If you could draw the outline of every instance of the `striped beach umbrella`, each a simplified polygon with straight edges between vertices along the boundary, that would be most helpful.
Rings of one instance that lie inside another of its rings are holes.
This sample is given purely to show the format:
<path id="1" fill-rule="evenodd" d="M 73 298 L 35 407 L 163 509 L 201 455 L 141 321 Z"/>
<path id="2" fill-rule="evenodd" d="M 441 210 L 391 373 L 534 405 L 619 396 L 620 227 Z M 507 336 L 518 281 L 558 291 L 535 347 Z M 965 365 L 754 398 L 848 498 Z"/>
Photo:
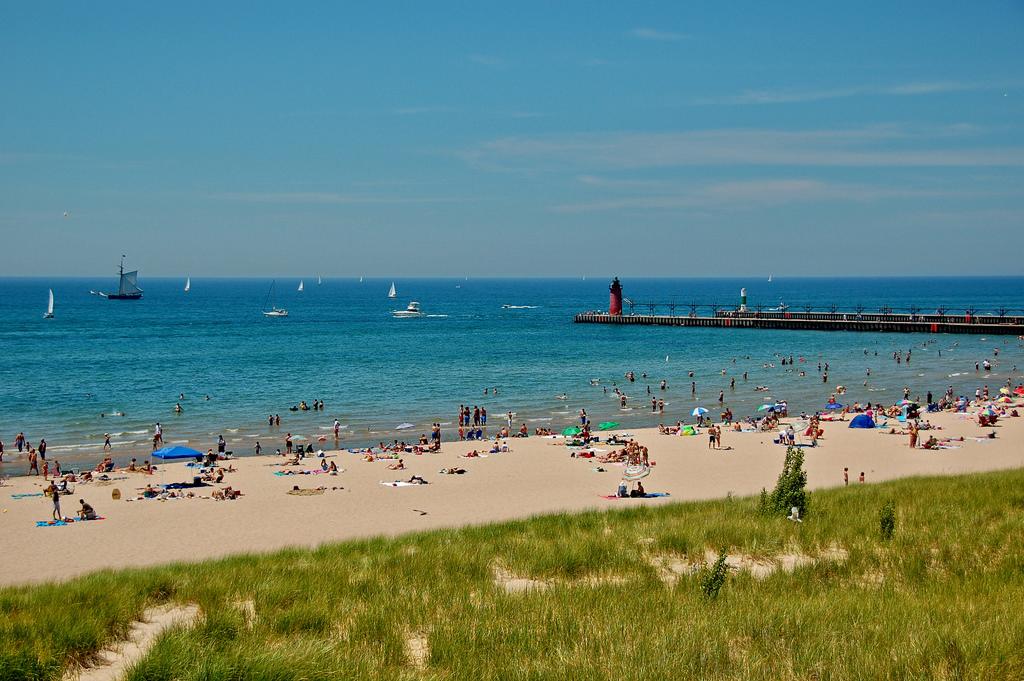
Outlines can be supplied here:
<path id="1" fill-rule="evenodd" d="M 628 481 L 635 481 L 647 477 L 650 473 L 650 469 L 647 465 L 640 464 L 627 465 L 623 473 L 622 479 Z"/>
<path id="2" fill-rule="evenodd" d="M 708 409 L 701 407 L 696 407 L 691 413 L 692 416 L 702 416 L 708 413 Z"/>

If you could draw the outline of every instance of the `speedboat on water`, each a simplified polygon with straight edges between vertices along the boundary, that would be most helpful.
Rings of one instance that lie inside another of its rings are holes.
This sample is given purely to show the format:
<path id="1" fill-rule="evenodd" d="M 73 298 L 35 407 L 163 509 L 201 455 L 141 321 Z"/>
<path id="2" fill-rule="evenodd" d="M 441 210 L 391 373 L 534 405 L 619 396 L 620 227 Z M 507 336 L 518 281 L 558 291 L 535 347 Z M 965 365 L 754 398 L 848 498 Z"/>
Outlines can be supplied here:
<path id="1" fill-rule="evenodd" d="M 392 312 L 393 316 L 397 318 L 419 317 L 423 315 L 420 309 L 420 304 L 415 301 L 410 302 L 405 310 L 396 310 Z"/>

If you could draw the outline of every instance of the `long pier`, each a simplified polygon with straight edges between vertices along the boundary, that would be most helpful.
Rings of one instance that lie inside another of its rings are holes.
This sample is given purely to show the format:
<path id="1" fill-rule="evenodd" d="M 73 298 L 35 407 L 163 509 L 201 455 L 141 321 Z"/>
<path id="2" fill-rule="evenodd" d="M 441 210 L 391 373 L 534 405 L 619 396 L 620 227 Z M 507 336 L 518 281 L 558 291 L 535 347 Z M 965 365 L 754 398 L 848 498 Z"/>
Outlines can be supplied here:
<path id="1" fill-rule="evenodd" d="M 766 329 L 871 332 L 942 333 L 1024 336 L 1024 316 L 917 314 L 850 312 L 732 311 L 716 311 L 711 316 L 647 314 L 624 314 L 614 315 L 603 312 L 588 312 L 576 314 L 574 323 L 651 325 L 664 326 Z"/>

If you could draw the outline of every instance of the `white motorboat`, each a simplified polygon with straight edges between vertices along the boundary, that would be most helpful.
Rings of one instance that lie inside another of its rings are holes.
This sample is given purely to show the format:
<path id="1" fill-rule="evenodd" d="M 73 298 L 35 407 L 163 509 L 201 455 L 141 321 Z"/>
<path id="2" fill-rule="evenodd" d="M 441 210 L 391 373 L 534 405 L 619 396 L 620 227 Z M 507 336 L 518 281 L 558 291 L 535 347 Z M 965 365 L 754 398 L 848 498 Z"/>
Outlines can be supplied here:
<path id="1" fill-rule="evenodd" d="M 410 302 L 405 310 L 396 310 L 392 312 L 393 316 L 397 318 L 418 317 L 423 315 L 420 309 L 420 304 L 415 301 Z"/>

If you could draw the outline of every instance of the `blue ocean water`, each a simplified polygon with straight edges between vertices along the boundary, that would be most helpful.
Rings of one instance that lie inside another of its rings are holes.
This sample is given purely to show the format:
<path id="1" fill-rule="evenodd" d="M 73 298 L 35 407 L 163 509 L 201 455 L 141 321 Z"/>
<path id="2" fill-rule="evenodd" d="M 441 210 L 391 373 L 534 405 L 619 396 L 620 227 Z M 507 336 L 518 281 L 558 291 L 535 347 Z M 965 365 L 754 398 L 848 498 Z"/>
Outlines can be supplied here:
<path id="1" fill-rule="evenodd" d="M 116 287 L 116 279 L 0 279 L 0 436 L 10 452 L 15 433 L 23 430 L 31 441 L 46 437 L 52 455 L 67 463 L 95 461 L 106 433 L 112 433 L 118 457 L 147 453 L 154 422 L 162 422 L 166 439 L 206 450 L 222 433 L 236 452 L 249 452 L 257 438 L 271 452 L 288 432 L 316 440 L 337 418 L 345 425 L 343 444 L 364 444 L 385 439 L 418 437 L 434 421 L 452 424 L 459 404 L 486 406 L 494 425 L 509 409 L 530 426 L 565 427 L 585 407 L 594 421 L 612 419 L 633 427 L 686 419 L 697 404 L 718 413 L 718 391 L 737 415 L 749 414 L 767 399 L 787 399 L 796 410 L 818 408 L 838 383 L 849 387 L 848 400 L 894 401 L 907 385 L 915 395 L 952 386 L 970 394 L 980 385 L 1000 386 L 1024 363 L 1024 349 L 1016 338 L 584 325 L 572 324 L 575 312 L 607 308 L 608 280 L 398 279 L 398 300 L 387 300 L 388 279 L 327 278 L 318 286 L 313 276 L 300 294 L 297 279 L 277 281 L 275 302 L 291 311 L 286 319 L 269 319 L 260 314 L 271 282 L 257 279 L 193 279 L 190 294 L 183 293 L 184 279 L 140 279 L 146 295 L 140 302 L 108 301 L 89 292 Z M 747 287 L 750 304 L 853 308 L 910 307 L 959 311 L 974 306 L 979 313 L 1024 309 L 1024 277 L 924 279 L 644 279 L 622 281 L 631 300 L 685 303 L 737 304 L 740 287 Z M 422 303 L 425 318 L 394 319 L 389 312 L 414 299 Z M 289 412 L 290 405 L 324 399 L 325 412 Z M 665 415 L 651 414 L 648 389 L 667 402 Z M 43 320 L 48 287 L 56 296 L 56 319 Z M 621 410 L 611 391 L 616 384 L 632 397 L 628 410 Z M 895 365 L 891 353 L 914 348 L 912 364 Z M 975 374 L 974 363 L 989 357 L 995 364 L 991 375 Z M 782 368 L 776 355 L 804 357 L 807 364 Z M 822 384 L 817 361 L 830 362 L 829 382 Z M 281 429 L 266 426 L 267 414 L 281 415 Z M 623 374 L 635 370 L 638 382 L 627 385 Z M 181 392 L 184 414 L 172 412 Z M 4 472 L 18 472 L 24 464 L 7 464 Z M 416 424 L 412 430 L 395 430 L 404 421 Z M 690 380 L 697 381 L 697 398 L 691 396 Z"/>

